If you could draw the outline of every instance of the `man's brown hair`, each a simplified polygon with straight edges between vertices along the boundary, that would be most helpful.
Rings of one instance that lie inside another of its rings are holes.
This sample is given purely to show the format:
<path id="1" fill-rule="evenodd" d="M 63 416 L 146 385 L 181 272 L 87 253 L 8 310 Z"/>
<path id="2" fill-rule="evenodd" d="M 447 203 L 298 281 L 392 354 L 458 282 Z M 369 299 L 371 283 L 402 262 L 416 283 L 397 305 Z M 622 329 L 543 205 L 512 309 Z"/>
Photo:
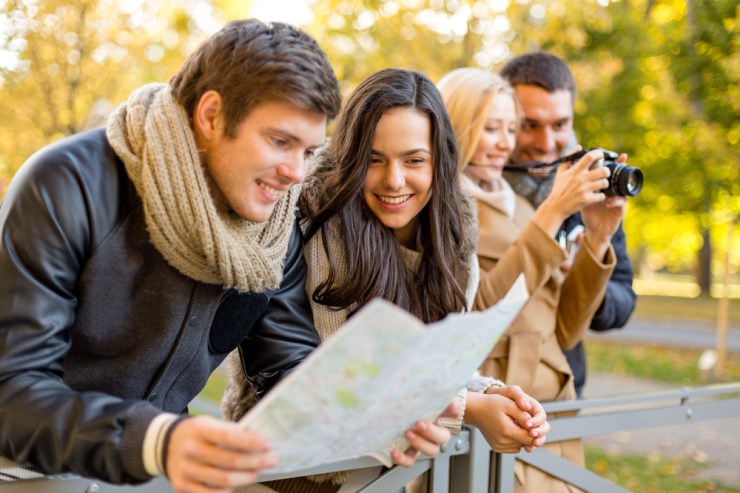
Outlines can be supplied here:
<path id="1" fill-rule="evenodd" d="M 575 104 L 576 94 L 576 85 L 572 73 L 563 60 L 548 52 L 531 52 L 515 57 L 508 61 L 500 71 L 500 75 L 514 87 L 521 84 L 538 86 L 550 93 L 560 90 L 568 90 L 571 95 L 571 102 Z"/>
<path id="2" fill-rule="evenodd" d="M 196 50 L 169 81 L 174 96 L 191 117 L 203 93 L 212 90 L 217 91 L 224 100 L 225 134 L 229 137 L 235 137 L 238 126 L 255 106 L 265 101 L 287 101 L 303 109 L 323 114 L 332 120 L 339 111 L 341 100 L 338 82 L 325 54 L 316 41 L 306 33 L 290 25 L 276 22 L 267 24 L 255 19 L 231 21 Z"/>

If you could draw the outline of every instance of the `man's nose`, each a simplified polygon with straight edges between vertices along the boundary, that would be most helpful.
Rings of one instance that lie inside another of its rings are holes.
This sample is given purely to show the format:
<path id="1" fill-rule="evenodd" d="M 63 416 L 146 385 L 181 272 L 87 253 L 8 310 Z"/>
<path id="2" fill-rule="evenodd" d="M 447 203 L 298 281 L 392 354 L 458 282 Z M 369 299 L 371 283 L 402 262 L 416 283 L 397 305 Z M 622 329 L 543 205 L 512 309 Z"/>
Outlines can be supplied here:
<path id="1" fill-rule="evenodd" d="M 285 163 L 281 164 L 278 168 L 278 174 L 283 177 L 289 180 L 294 184 L 298 184 L 304 181 L 307 174 L 307 159 L 303 151 L 291 153 L 291 154 Z"/>
<path id="2" fill-rule="evenodd" d="M 546 127 L 542 127 L 539 144 L 543 151 L 550 152 L 555 149 L 556 143 L 555 134 L 552 128 Z"/>

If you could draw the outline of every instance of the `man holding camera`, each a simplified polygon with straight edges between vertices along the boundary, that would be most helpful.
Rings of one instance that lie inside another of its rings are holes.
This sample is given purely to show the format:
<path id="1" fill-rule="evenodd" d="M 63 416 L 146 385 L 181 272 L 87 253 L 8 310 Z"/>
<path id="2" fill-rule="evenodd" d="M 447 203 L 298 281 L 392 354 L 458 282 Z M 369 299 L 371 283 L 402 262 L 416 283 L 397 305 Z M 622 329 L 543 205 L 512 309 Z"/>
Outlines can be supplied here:
<path id="1" fill-rule="evenodd" d="M 503 67 L 501 74 L 514 88 L 523 113 L 522 125 L 516 139 L 516 146 L 511 158 L 514 164 L 537 162 L 551 162 L 560 158 L 575 146 L 576 141 L 573 130 L 573 109 L 576 93 L 576 87 L 571 71 L 563 61 L 554 55 L 543 52 L 532 52 L 513 58 Z M 591 323 L 591 330 L 603 331 L 624 326 L 634 310 L 636 295 L 632 288 L 633 270 L 626 252 L 626 239 L 621 224 L 627 197 L 617 195 L 608 197 L 604 202 L 590 206 L 570 217 L 564 222 L 558 235 L 564 246 L 577 237 L 577 232 L 585 223 L 591 229 L 603 231 L 604 235 L 613 233 L 611 240 L 617 259 L 617 265 L 608 283 L 604 298 Z M 505 171 L 504 176 L 516 192 L 529 200 L 537 208 L 549 195 L 555 173 L 534 176 L 530 174 Z M 565 352 L 574 376 L 576 391 L 579 399 L 585 382 L 586 366 L 584 349 L 581 341 L 574 349 Z M 617 161 L 623 164 L 626 160 L 626 155 L 622 154 Z M 562 269 L 570 268 L 566 263 Z"/>

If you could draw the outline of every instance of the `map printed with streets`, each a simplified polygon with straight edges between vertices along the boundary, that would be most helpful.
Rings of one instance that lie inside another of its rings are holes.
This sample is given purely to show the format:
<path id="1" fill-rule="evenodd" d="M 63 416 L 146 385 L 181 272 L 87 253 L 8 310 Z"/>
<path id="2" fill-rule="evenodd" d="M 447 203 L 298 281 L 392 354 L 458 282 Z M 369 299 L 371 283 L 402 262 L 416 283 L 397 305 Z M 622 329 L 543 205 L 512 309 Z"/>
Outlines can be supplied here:
<path id="1" fill-rule="evenodd" d="M 279 460 L 278 466 L 264 472 L 285 473 L 363 456 L 372 456 L 386 466 L 391 466 L 390 452 L 394 447 L 404 451 L 408 446 L 402 434 L 419 419 L 433 419 L 441 413 L 470 378 L 522 307 L 527 298 L 524 279 L 521 275 L 505 298 L 496 305 L 483 312 L 452 314 L 441 321 L 427 325 L 400 308 L 384 300 L 376 299 L 366 305 L 344 324 L 343 328 L 311 354 L 298 368 L 277 386 L 240 421 L 242 425 L 268 438 Z"/>

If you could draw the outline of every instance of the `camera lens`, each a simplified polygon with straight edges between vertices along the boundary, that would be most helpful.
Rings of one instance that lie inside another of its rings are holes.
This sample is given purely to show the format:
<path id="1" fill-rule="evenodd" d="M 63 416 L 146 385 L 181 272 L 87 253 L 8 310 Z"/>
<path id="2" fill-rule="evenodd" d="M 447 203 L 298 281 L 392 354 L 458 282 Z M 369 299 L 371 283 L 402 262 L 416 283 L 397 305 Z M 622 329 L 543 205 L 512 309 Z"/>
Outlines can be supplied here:
<path id="1" fill-rule="evenodd" d="M 604 192 L 609 196 L 635 196 L 639 194 L 641 190 L 643 182 L 643 176 L 641 171 L 637 168 L 628 165 L 615 163 L 610 163 L 605 166 L 610 169 L 609 186 Z"/>

